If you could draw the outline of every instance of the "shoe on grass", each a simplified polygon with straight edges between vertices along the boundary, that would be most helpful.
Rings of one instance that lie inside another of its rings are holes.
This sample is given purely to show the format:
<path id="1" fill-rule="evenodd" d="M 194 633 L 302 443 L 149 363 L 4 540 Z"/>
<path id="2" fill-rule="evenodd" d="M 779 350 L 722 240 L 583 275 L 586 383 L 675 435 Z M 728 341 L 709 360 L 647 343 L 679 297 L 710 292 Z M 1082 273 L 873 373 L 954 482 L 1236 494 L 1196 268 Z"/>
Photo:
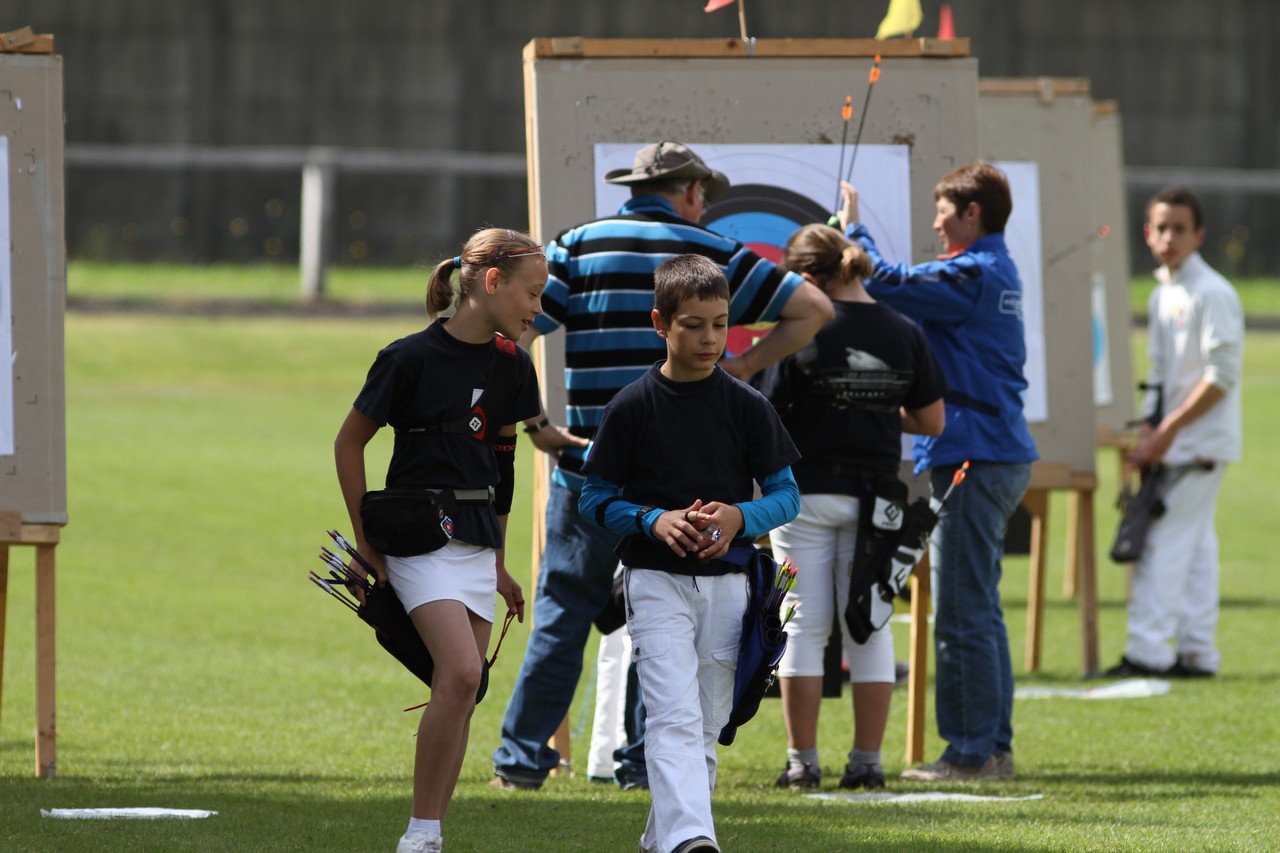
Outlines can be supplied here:
<path id="1" fill-rule="evenodd" d="M 399 841 L 395 853 L 442 853 L 442 836 L 438 834 L 429 832 L 416 832 L 402 836 Z"/>
<path id="2" fill-rule="evenodd" d="M 1172 670 L 1177 666 L 1166 669 L 1156 669 L 1133 661 L 1123 655 L 1119 663 L 1101 673 L 1101 677 L 1112 678 L 1166 676 L 1173 675 Z"/>
<path id="3" fill-rule="evenodd" d="M 516 781 L 500 775 L 496 775 L 488 782 L 488 787 L 497 790 L 518 791 L 531 791 L 538 790 L 541 786 L 541 782 L 524 782 Z"/>
<path id="4" fill-rule="evenodd" d="M 1180 657 L 1166 673 L 1167 676 L 1178 678 L 1211 678 L 1217 675 L 1216 671 L 1204 669 L 1190 664 L 1183 658 Z"/>
<path id="5" fill-rule="evenodd" d="M 989 757 L 984 764 L 976 768 L 955 764 L 942 760 L 921 767 L 906 770 L 900 775 L 904 781 L 923 782 L 963 782 L 992 781 L 1000 779 L 998 763 L 994 755 Z"/>
<path id="6" fill-rule="evenodd" d="M 721 853 L 721 849 L 715 841 L 708 837 L 704 836 L 698 836 L 680 843 L 673 849 L 672 853 Z"/>
<path id="7" fill-rule="evenodd" d="M 1001 780 L 1011 780 L 1015 778 L 1015 769 L 1013 755 L 1011 751 L 1004 751 L 995 754 L 997 778 Z"/>
<path id="8" fill-rule="evenodd" d="M 839 782 L 839 787 L 843 789 L 852 789 L 865 788 L 869 790 L 883 789 L 885 785 L 885 775 L 882 765 L 878 763 L 861 763 L 856 765 L 848 764 Z"/>
<path id="9" fill-rule="evenodd" d="M 776 786 L 780 788 L 803 789 L 810 789 L 819 787 L 821 781 L 822 773 L 820 768 L 811 764 L 805 764 L 798 766 L 788 764 L 776 781 Z"/>

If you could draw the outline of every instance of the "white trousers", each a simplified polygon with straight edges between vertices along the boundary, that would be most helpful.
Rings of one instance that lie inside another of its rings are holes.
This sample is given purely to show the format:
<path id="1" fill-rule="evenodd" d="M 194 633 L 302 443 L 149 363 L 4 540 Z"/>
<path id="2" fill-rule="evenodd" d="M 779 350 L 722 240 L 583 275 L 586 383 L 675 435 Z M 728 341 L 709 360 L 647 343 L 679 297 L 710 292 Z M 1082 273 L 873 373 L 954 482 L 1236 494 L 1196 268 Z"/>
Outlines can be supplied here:
<path id="1" fill-rule="evenodd" d="M 630 635 L 624 627 L 601 637 L 598 649 L 595 708 L 587 771 L 591 778 L 614 779 L 617 765 L 613 753 L 627 742 L 625 714 L 627 679 L 631 650 Z"/>
<path id="2" fill-rule="evenodd" d="M 1131 661 L 1155 669 L 1166 669 L 1180 657 L 1191 666 L 1216 673 L 1221 664 L 1215 638 L 1219 607 L 1219 572 L 1218 541 L 1214 524 L 1217 497 L 1225 466 L 1219 462 L 1211 472 L 1192 468 L 1175 470 L 1163 498 L 1167 511 L 1150 526 L 1145 550 L 1134 571 L 1132 594 L 1128 608 L 1128 636 L 1125 654 Z M 1175 640 L 1176 651 L 1169 645 Z"/>
<path id="3" fill-rule="evenodd" d="M 798 570 L 795 585 L 783 602 L 782 611 L 786 613 L 793 601 L 797 606 L 796 614 L 787 627 L 788 643 L 778 669 L 781 677 L 821 676 L 824 672 L 824 653 L 830 635 L 833 618 L 838 618 L 843 642 L 843 650 L 853 683 L 895 682 L 893 635 L 888 624 L 872 633 L 865 644 L 856 644 L 850 636 L 844 618 L 849 593 L 850 567 L 857 539 L 859 500 L 853 496 L 830 494 L 801 495 L 801 509 L 795 520 L 776 529 L 769 535 L 774 555 L 779 562 L 789 556 Z"/>
<path id="4" fill-rule="evenodd" d="M 628 626 L 646 712 L 645 755 L 653 806 L 640 842 L 643 849 L 667 853 L 682 842 L 701 835 L 716 839 L 711 810 L 711 794 L 716 780 L 716 740 L 732 709 L 734 678 L 743 618 L 748 597 L 748 583 L 745 574 L 693 578 L 655 570 L 628 568 L 625 582 Z"/>

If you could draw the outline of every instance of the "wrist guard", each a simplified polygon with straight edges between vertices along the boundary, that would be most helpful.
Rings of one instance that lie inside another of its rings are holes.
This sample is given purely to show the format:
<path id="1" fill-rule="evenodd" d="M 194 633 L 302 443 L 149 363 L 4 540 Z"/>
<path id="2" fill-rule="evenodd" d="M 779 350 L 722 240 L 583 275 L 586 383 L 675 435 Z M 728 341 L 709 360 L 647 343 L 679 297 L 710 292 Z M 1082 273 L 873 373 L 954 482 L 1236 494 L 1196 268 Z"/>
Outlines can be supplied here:
<path id="1" fill-rule="evenodd" d="M 494 508 L 497 515 L 502 516 L 509 514 L 513 500 L 514 482 L 515 437 L 499 436 L 497 441 L 493 446 L 494 453 L 498 468 L 499 480 L 495 489 Z"/>

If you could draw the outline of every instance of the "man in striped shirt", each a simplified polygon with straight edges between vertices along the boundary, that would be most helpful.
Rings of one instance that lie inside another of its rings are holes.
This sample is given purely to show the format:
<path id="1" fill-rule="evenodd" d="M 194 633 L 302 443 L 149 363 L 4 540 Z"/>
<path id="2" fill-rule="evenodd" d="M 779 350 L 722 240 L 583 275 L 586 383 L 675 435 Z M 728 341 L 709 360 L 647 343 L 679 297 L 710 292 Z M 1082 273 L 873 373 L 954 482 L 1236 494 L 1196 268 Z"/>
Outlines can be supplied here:
<path id="1" fill-rule="evenodd" d="M 567 711 L 581 672 L 582 658 L 592 621 L 608 600 L 615 566 L 617 537 L 580 519 L 576 507 L 584 479 L 580 470 L 604 409 L 617 391 L 641 377 L 651 365 L 665 357 L 665 344 L 653 330 L 653 272 L 664 260 L 679 254 L 701 254 L 721 267 L 730 285 L 730 324 L 777 323 L 756 346 L 720 363 L 731 374 L 743 380 L 802 347 L 834 314 L 830 301 L 817 287 L 793 273 L 785 273 L 738 242 L 699 226 L 705 208 L 726 195 L 730 181 L 681 143 L 659 142 L 638 151 L 632 168 L 608 172 L 606 182 L 631 186 L 632 196 L 615 215 L 567 229 L 546 247 L 549 277 L 542 299 L 543 312 L 520 342 L 527 347 L 536 336 L 565 328 L 567 429 L 551 424 L 544 414 L 524 427 L 538 448 L 559 454 L 546 509 L 546 537 L 534 603 L 533 629 L 502 727 L 502 743 L 493 755 L 496 787 L 537 788 L 560 757 L 547 743 Z M 642 767 L 639 748 L 623 750 Z M 618 777 L 625 785 L 628 760 L 624 760 Z"/>

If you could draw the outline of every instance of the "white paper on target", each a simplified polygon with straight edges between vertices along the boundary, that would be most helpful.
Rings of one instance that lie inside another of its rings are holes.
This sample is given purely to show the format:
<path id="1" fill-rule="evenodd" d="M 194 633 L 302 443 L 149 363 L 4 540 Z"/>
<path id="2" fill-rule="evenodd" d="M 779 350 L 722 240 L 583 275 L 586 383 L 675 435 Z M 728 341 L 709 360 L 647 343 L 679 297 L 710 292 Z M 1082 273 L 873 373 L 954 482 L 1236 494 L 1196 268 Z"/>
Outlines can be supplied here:
<path id="1" fill-rule="evenodd" d="M 825 220 L 841 202 L 839 191 L 841 145 L 727 144 L 698 144 L 695 149 L 707 165 L 724 173 L 736 188 L 755 187 L 763 194 L 749 199 L 750 214 L 740 222 L 732 218 L 709 224 L 712 230 L 748 244 L 768 243 L 780 250 L 792 232 L 808 222 Z M 908 145 L 860 145 L 853 181 L 859 192 L 859 212 L 882 254 L 889 262 L 911 262 L 910 170 Z M 632 168 L 635 152 L 646 143 L 597 143 L 594 147 L 594 167 L 599 177 L 616 168 Z M 614 214 L 631 195 L 630 187 L 596 181 L 596 215 L 602 217 Z M 809 203 L 810 210 L 795 209 L 792 203 L 767 195 L 770 188 L 784 190 Z"/>

